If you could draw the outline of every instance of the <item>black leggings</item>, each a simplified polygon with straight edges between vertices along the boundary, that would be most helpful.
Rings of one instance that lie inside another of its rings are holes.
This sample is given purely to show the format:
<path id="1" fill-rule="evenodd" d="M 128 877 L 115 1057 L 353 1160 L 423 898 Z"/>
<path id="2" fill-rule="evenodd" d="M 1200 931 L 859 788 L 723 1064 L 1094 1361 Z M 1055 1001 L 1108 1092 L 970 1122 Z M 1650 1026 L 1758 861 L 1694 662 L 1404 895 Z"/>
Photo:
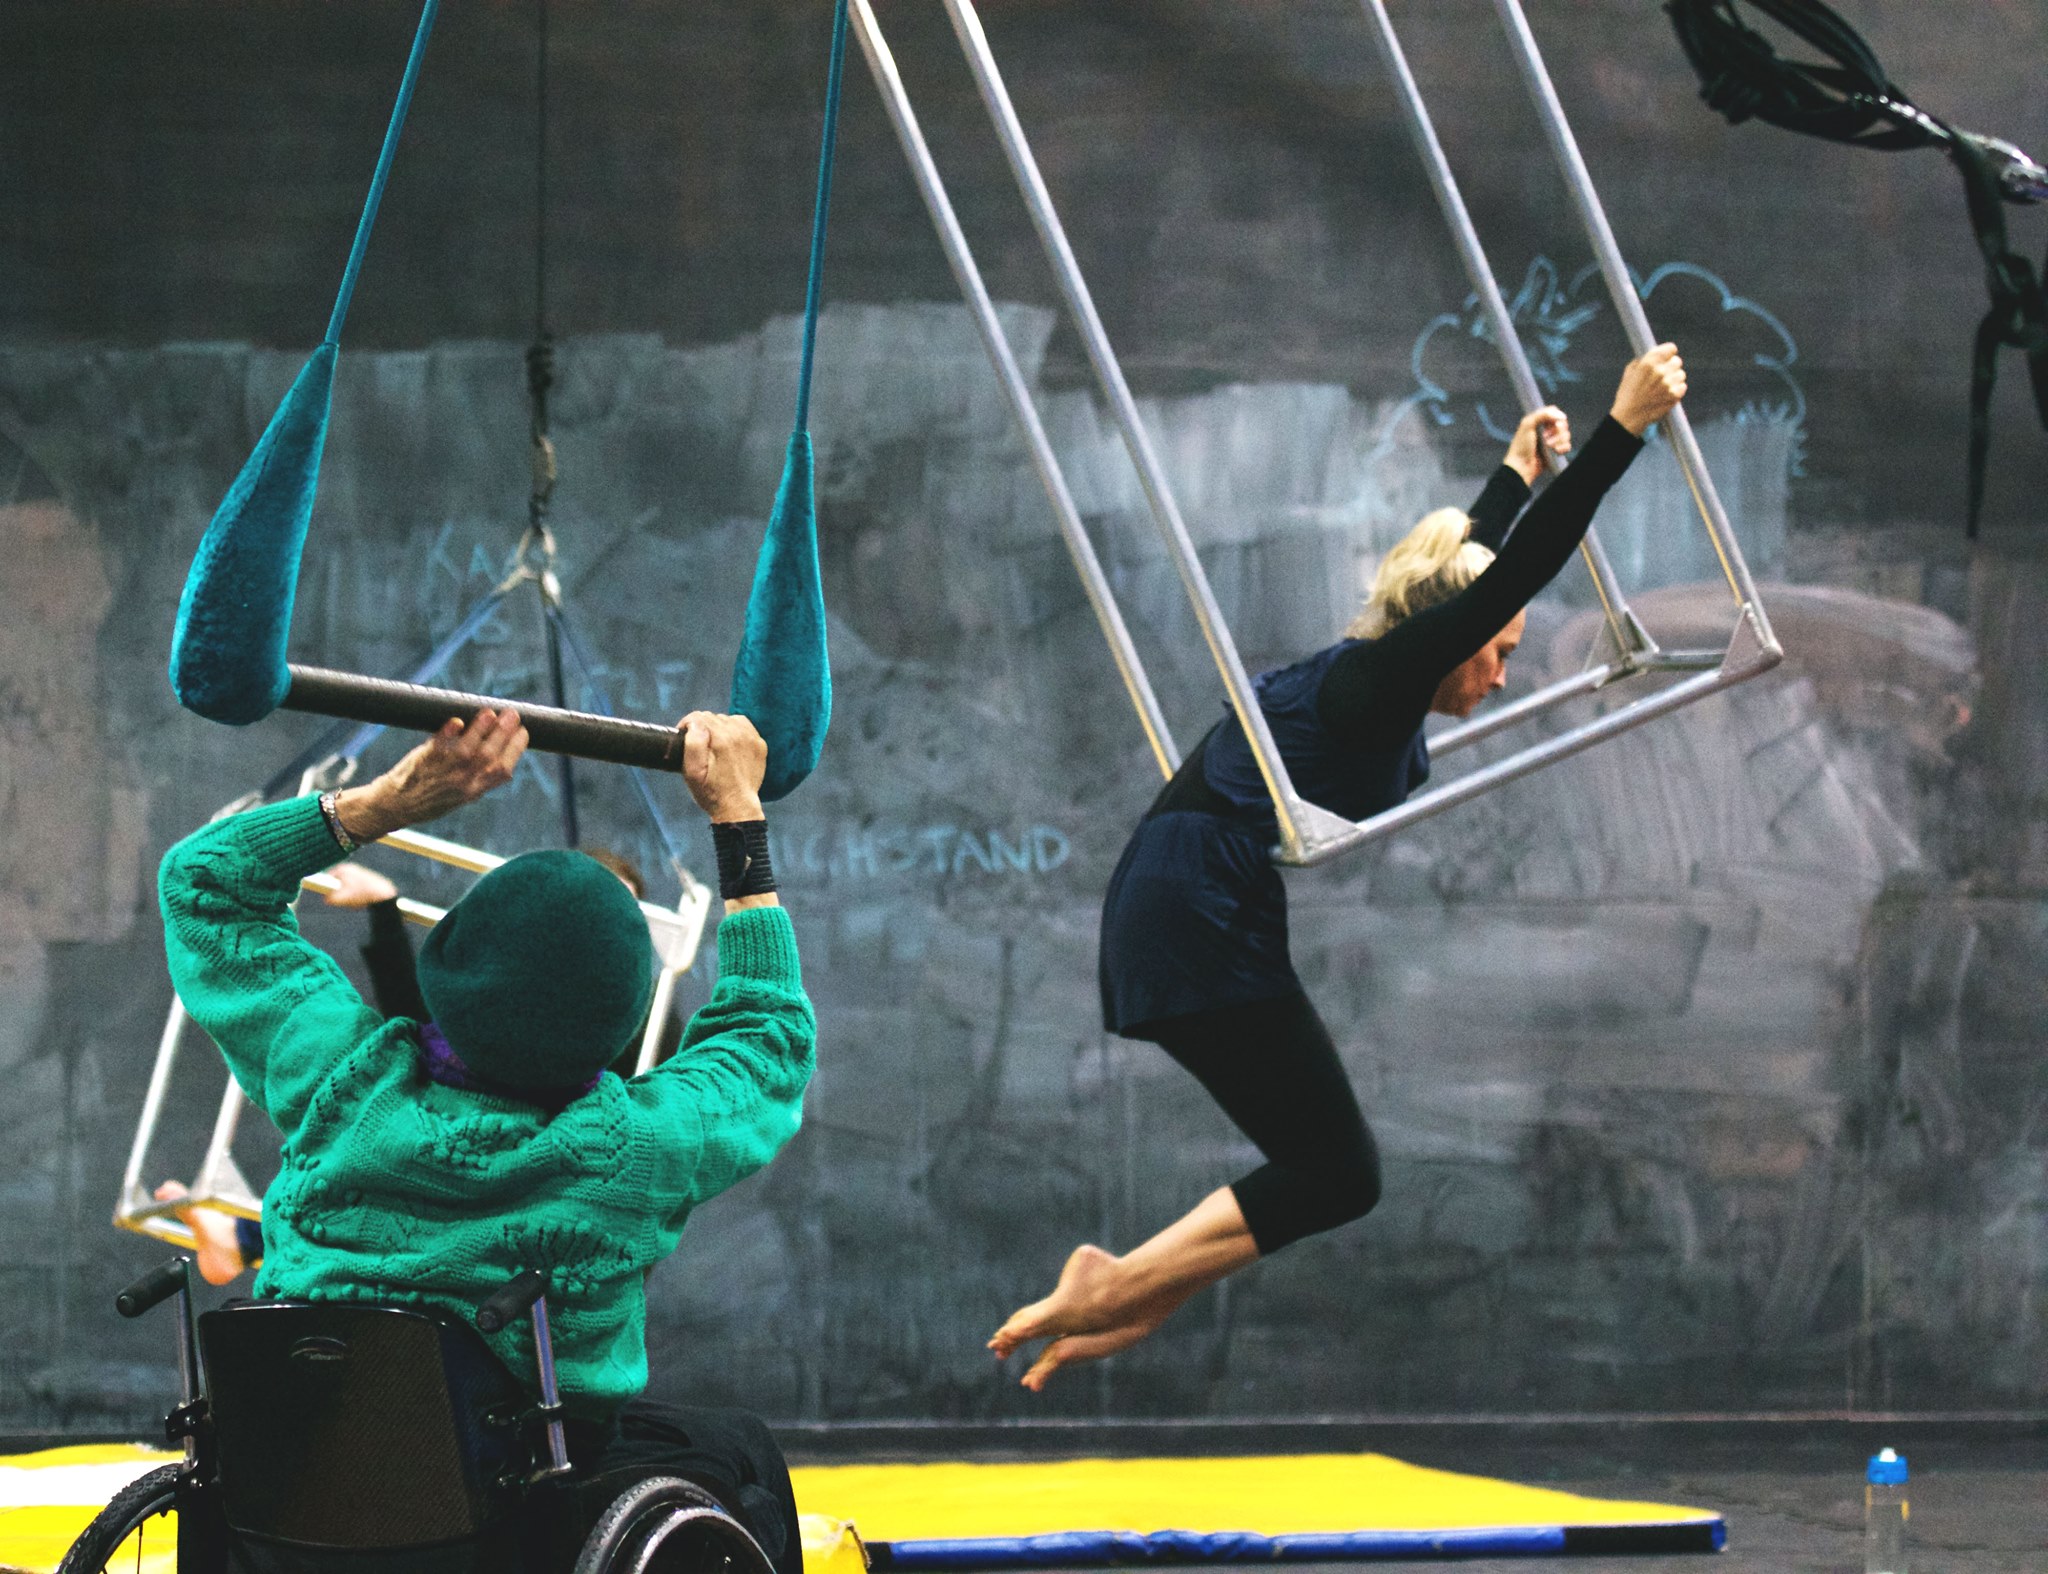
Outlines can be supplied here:
<path id="1" fill-rule="evenodd" d="M 1145 1032 L 1195 1077 L 1269 1162 L 1235 1182 L 1232 1189 L 1262 1257 L 1304 1237 L 1335 1228 L 1370 1212 L 1382 1195 L 1378 1151 L 1326 1027 L 1305 995 L 1296 993 L 1280 998 L 1208 1010 L 1154 1024 Z"/>

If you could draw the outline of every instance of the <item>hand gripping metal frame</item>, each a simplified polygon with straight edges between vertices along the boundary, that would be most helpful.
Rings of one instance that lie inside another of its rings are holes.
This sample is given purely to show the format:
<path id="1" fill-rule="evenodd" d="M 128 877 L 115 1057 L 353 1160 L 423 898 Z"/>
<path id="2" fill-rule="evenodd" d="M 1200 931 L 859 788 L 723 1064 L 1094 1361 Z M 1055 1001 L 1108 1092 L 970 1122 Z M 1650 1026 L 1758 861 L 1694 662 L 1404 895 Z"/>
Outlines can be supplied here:
<path id="1" fill-rule="evenodd" d="M 1295 790 L 1254 696 L 1250 682 L 996 66 L 972 0 L 944 0 L 952 25 L 1154 516 L 1273 800 L 1282 839 L 1275 858 L 1286 864 L 1314 866 L 1768 670 L 1783 656 L 1682 407 L 1663 424 L 1732 591 L 1735 623 L 1725 650 L 1666 651 L 1639 624 L 1597 539 L 1590 531 L 1582 550 L 1605 613 L 1609 652 L 1584 671 L 1431 739 L 1438 757 L 1626 677 L 1681 674 L 1680 681 L 1354 824 L 1305 801 Z M 1161 771 L 1170 775 L 1181 759 L 1086 533 L 868 0 L 852 0 L 851 20 L 899 140 L 1053 507 L 1061 531 Z M 1398 91 L 1405 116 L 1524 410 L 1544 402 L 1382 1 L 1361 0 Z M 1494 1 L 1629 341 L 1639 355 L 1656 342 L 1518 0 Z"/>
<path id="2" fill-rule="evenodd" d="M 171 1202 L 156 1201 L 143 1177 L 188 1018 L 181 1001 L 173 995 L 113 1216 L 114 1225 L 192 1249 L 196 1244 L 192 1230 L 175 1216 L 179 1209 L 205 1207 L 252 1220 L 260 1218 L 261 1201 L 239 1169 L 231 1150 L 247 1100 L 231 1077 L 227 1082 L 204 1157 L 184 1196 Z M 684 889 L 673 910 L 642 901 L 639 905 L 648 926 L 658 969 L 654 996 L 638 1053 L 636 1073 L 652 1068 L 679 978 L 693 968 L 711 907 L 711 890 L 679 869 Z M 506 861 L 501 857 L 416 831 L 402 829 L 376 844 L 482 875 Z M 439 922 L 446 910 L 402 897 L 399 909 L 405 920 L 427 928 Z M 337 884 L 330 874 L 316 874 L 301 882 L 306 889 L 325 894 Z M 245 806 L 241 799 L 222 814 Z"/>

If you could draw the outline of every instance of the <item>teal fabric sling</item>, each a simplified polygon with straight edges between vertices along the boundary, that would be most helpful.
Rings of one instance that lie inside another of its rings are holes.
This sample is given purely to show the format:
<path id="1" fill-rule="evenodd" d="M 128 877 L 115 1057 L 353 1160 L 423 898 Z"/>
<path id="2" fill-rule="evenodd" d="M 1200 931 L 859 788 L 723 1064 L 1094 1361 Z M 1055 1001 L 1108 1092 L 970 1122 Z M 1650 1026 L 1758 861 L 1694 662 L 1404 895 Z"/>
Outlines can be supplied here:
<path id="1" fill-rule="evenodd" d="M 239 725 L 259 720 L 282 702 L 289 685 L 287 646 L 300 562 L 314 502 L 341 333 L 437 12 L 438 0 L 426 1 L 326 334 L 275 413 L 202 538 L 186 582 L 172 641 L 170 679 L 180 703 L 208 719 Z M 809 775 L 819 758 L 830 719 L 831 689 L 825 610 L 817 544 L 813 454 L 807 426 L 848 22 L 848 0 L 836 0 L 805 307 L 795 417 L 782 476 L 759 554 L 732 680 L 731 708 L 752 718 L 769 744 L 765 799 L 784 797 Z"/>
<path id="2" fill-rule="evenodd" d="M 286 651 L 300 559 L 308 530 L 328 421 L 339 339 L 438 9 L 438 0 L 426 0 L 326 334 L 282 401 L 203 535 L 184 588 L 173 636 L 169 669 L 172 689 L 183 706 L 211 720 L 240 725 L 260 720 L 281 702 L 289 684 Z"/>
<path id="3" fill-rule="evenodd" d="M 806 298 L 795 420 L 781 480 L 759 554 L 731 688 L 730 710 L 750 717 L 769 745 L 762 799 L 772 801 L 788 794 L 810 774 L 820 755 L 831 716 L 831 685 L 824 600 L 817 545 L 813 454 L 807 424 L 848 17 L 848 0 L 838 0 L 835 13 Z"/>

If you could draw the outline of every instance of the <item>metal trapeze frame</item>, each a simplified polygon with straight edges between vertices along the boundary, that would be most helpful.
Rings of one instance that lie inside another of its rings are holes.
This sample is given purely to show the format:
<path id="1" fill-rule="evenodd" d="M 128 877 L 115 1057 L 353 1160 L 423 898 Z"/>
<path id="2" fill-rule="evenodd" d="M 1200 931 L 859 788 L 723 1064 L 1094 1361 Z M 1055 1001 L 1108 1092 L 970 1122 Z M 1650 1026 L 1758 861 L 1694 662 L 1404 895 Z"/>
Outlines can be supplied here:
<path id="1" fill-rule="evenodd" d="M 113 1218 L 114 1225 L 190 1248 L 197 1246 L 192 1230 L 175 1216 L 178 1210 L 201 1206 L 252 1220 L 260 1218 L 261 1201 L 240 1170 L 232 1151 L 240 1120 L 249 1103 L 232 1077 L 228 1078 L 204 1156 L 185 1196 L 171 1202 L 156 1201 L 143 1177 L 174 1067 L 190 1019 L 175 994 L 165 1023 Z M 639 902 L 654 948 L 657 971 L 654 996 L 638 1053 L 636 1073 L 652 1068 L 679 979 L 694 966 L 711 907 L 710 889 L 687 877 L 675 909 Z M 480 875 L 505 862 L 502 857 L 416 831 L 401 829 L 376 844 Z M 398 908 L 406 921 L 429 929 L 446 914 L 443 908 L 401 897 Z M 330 874 L 315 874 L 301 882 L 305 889 L 325 894 L 338 884 Z M 245 800 L 239 800 L 215 818 L 237 811 Z"/>
<path id="2" fill-rule="evenodd" d="M 1009 97 L 971 0 L 944 0 L 952 25 L 1154 516 L 1273 800 L 1281 838 L 1275 857 L 1286 865 L 1315 866 L 1770 669 L 1783 655 L 1682 406 L 1663 423 L 1736 604 L 1732 636 L 1723 650 L 1665 650 L 1637 620 L 1593 531 L 1581 547 L 1603 609 L 1608 652 L 1584 670 L 1429 740 L 1440 757 L 1624 678 L 1653 674 L 1682 675 L 1677 682 L 1354 824 L 1307 801 L 1293 787 Z M 1021 429 L 1071 556 L 1161 771 L 1170 775 L 1181 759 L 1060 470 L 868 0 L 850 0 L 853 26 L 949 261 Z M 1525 412 L 1545 403 L 1382 0 L 1361 0 L 1447 223 Z M 1643 354 L 1657 342 L 1518 0 L 1493 0 L 1634 353 Z"/>

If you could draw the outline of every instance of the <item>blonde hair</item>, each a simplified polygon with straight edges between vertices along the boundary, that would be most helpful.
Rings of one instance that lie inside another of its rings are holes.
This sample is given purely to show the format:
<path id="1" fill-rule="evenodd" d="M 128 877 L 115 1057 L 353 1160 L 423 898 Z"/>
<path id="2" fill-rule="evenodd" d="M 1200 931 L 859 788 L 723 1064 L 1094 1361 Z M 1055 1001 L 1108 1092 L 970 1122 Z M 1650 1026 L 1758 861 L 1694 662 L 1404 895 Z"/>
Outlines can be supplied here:
<path id="1" fill-rule="evenodd" d="M 1376 638 L 1412 614 L 1443 603 L 1470 585 L 1495 558 L 1492 550 L 1469 539 L 1473 521 L 1463 510 L 1447 507 L 1428 512 L 1380 561 L 1363 608 L 1345 631 L 1348 638 Z"/>

